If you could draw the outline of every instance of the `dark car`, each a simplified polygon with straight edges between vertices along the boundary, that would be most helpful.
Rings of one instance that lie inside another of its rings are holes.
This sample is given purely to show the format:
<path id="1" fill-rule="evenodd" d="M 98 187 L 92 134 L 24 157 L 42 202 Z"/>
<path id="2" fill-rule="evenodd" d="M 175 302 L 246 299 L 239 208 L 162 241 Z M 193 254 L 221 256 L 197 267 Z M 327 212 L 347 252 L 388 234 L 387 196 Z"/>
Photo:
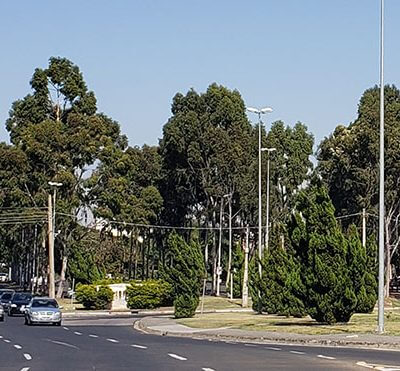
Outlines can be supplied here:
<path id="1" fill-rule="evenodd" d="M 4 310 L 7 311 L 11 300 L 14 293 L 14 291 L 5 291 L 7 292 L 3 292 L 0 297 L 0 305 L 2 305 Z"/>
<path id="2" fill-rule="evenodd" d="M 30 302 L 33 296 L 29 293 L 24 293 L 16 292 L 12 297 L 8 307 L 8 314 L 9 316 L 18 315 L 23 315 L 25 312 L 25 308 Z"/>

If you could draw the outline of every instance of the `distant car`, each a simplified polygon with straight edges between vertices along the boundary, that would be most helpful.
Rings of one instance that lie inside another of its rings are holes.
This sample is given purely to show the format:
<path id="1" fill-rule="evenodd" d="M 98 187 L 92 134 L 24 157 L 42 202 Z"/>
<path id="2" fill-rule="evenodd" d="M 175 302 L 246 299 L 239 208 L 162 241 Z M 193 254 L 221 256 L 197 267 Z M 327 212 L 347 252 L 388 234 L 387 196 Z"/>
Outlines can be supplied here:
<path id="1" fill-rule="evenodd" d="M 33 296 L 29 293 L 15 292 L 17 293 L 14 293 L 11 299 L 10 303 L 8 307 L 8 314 L 9 316 L 18 315 L 22 315 L 25 313 L 25 309 L 26 307 L 30 302 Z"/>
<path id="2" fill-rule="evenodd" d="M 8 282 L 8 274 L 6 273 L 0 273 L 0 282 Z"/>
<path id="3" fill-rule="evenodd" d="M 0 322 L 3 322 L 4 320 L 4 315 L 5 317 L 4 313 L 4 310 L 2 305 L 0 305 Z"/>
<path id="4" fill-rule="evenodd" d="M 4 310 L 7 311 L 10 304 L 10 302 L 14 293 L 14 291 L 5 291 L 7 292 L 3 292 L 0 297 L 0 305 L 2 305 Z"/>
<path id="5" fill-rule="evenodd" d="M 25 310 L 25 324 L 28 325 L 43 323 L 48 323 L 53 324 L 57 326 L 61 326 L 62 317 L 60 309 L 56 300 L 54 299 L 43 297 L 33 297 L 28 305 Z"/>

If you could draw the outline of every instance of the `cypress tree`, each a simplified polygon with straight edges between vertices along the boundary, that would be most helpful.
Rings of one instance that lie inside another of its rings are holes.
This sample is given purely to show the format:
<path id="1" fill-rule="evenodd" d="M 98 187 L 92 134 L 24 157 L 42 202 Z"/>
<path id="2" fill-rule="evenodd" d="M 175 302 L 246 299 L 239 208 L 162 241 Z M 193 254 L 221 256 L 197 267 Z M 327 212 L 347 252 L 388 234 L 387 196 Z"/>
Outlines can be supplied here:
<path id="1" fill-rule="evenodd" d="M 356 308 L 357 300 L 351 280 L 351 271 L 347 264 L 347 242 L 334 216 L 334 208 L 326 189 L 319 181 L 314 179 L 314 183 L 307 190 L 300 192 L 296 209 L 289 227 L 291 242 L 295 255 L 302 267 L 303 281 L 305 288 L 304 302 L 308 314 L 317 321 L 330 324 L 337 322 L 348 322 Z"/>
<path id="2" fill-rule="evenodd" d="M 192 240 L 189 244 L 179 235 L 174 232 L 168 237 L 168 249 L 173 259 L 173 263 L 172 267 L 165 268 L 163 272 L 163 278 L 173 286 L 174 299 L 175 318 L 185 318 L 194 316 L 197 307 L 198 307 L 200 294 L 202 285 L 202 280 L 204 276 L 204 267 L 203 258 L 199 244 Z"/>

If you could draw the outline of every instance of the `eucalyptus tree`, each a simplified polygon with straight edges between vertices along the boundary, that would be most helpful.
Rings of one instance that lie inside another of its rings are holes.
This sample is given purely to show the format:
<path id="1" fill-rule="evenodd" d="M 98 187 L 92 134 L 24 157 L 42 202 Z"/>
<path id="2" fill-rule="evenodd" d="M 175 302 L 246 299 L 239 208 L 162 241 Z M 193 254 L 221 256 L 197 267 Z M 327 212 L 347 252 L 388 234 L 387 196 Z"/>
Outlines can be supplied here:
<path id="1" fill-rule="evenodd" d="M 348 126 L 339 125 L 332 134 L 321 142 L 318 152 L 318 169 L 329 188 L 329 193 L 336 209 L 337 215 L 342 216 L 350 215 L 351 217 L 343 219 L 343 225 L 359 222 L 362 209 L 366 209 L 369 216 L 368 220 L 369 234 L 376 235 L 376 218 L 378 207 L 379 135 L 379 88 L 375 87 L 365 91 L 360 100 L 357 119 Z M 398 249 L 400 242 L 400 175 L 400 146 L 400 91 L 394 86 L 385 86 L 385 207 L 386 211 L 385 224 L 386 242 L 385 246 L 386 256 L 386 267 L 390 268 L 392 259 Z M 386 292 L 388 296 L 389 282 L 391 272 L 386 271 Z"/>
<path id="2" fill-rule="evenodd" d="M 68 251 L 76 224 L 75 218 L 81 207 L 86 191 L 83 184 L 88 171 L 93 166 L 113 149 L 126 146 L 126 138 L 120 134 L 119 124 L 105 115 L 97 112 L 96 99 L 94 93 L 88 89 L 79 68 L 67 59 L 51 57 L 47 69 L 36 68 L 30 83 L 33 92 L 13 103 L 6 125 L 11 141 L 27 158 L 29 175 L 24 186 L 31 198 L 31 203 L 42 206 L 46 205 L 49 190 L 48 181 L 55 181 L 63 183 L 57 203 L 57 210 L 70 215 L 66 217 L 57 216 L 57 224 L 62 232 L 57 239 L 61 260 L 57 262 L 61 267 L 61 282 L 58 293 L 60 295 L 67 265 Z"/>

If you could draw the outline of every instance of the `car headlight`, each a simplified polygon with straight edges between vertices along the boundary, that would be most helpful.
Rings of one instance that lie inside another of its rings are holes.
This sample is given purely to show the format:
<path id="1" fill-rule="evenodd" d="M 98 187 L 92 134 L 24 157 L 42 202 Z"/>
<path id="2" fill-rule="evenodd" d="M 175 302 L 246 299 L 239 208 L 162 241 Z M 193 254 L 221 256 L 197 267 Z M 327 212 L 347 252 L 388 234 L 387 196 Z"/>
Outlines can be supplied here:
<path id="1" fill-rule="evenodd" d="M 59 312 L 55 312 L 53 315 L 54 317 L 59 318 L 60 317 L 60 313 Z"/>
<path id="2" fill-rule="evenodd" d="M 39 313 L 37 312 L 31 312 L 32 317 L 39 317 Z"/>

